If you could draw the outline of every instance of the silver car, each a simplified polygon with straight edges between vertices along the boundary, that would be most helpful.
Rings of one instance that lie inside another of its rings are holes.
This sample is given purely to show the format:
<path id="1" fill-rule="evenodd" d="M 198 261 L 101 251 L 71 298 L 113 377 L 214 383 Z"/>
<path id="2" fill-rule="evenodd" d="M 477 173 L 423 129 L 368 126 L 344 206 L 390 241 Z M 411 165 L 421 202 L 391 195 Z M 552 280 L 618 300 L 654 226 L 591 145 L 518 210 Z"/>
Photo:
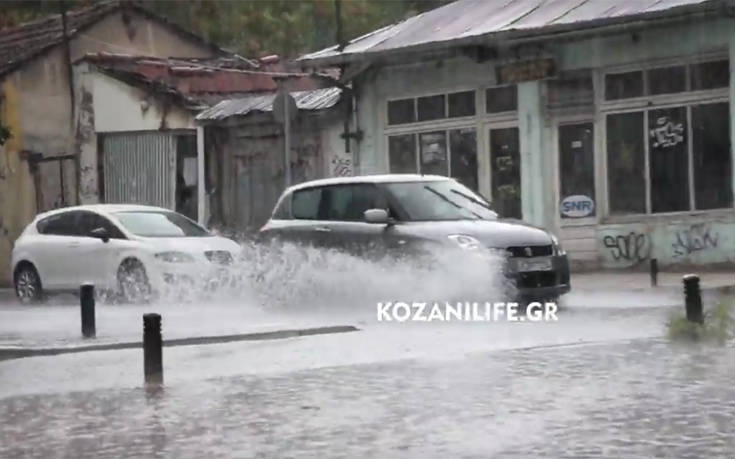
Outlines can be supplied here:
<path id="1" fill-rule="evenodd" d="M 259 232 L 261 240 L 279 240 L 345 251 L 359 256 L 370 257 L 401 254 L 418 255 L 439 246 L 469 250 L 496 249 L 507 255 L 504 270 L 521 298 L 554 300 L 571 289 L 568 259 L 555 236 L 545 230 L 516 221 L 501 220 L 485 199 L 453 179 L 439 175 L 383 175 L 325 179 L 298 184 L 287 189 L 280 198 L 269 221 Z"/>

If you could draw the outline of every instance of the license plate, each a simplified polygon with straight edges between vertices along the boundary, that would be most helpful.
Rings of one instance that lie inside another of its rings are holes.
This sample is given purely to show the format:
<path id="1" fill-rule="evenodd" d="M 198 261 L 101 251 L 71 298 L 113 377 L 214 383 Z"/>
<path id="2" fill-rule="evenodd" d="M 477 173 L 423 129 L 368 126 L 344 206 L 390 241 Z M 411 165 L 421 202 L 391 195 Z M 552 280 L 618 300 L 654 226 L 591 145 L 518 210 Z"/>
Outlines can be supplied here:
<path id="1" fill-rule="evenodd" d="M 519 272 L 542 271 L 548 271 L 552 270 L 552 262 L 550 257 L 535 257 L 537 258 L 521 259 L 517 259 L 517 268 Z"/>

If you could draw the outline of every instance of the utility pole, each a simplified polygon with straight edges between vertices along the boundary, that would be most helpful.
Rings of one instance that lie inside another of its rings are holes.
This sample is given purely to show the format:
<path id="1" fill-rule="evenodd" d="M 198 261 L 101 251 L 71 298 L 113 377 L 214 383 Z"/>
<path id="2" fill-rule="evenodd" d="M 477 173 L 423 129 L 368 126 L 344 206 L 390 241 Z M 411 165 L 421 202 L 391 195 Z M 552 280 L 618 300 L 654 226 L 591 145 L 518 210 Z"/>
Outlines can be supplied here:
<path id="1" fill-rule="evenodd" d="M 346 44 L 344 39 L 342 18 L 341 11 L 341 0 L 334 0 L 335 4 L 335 9 L 336 31 L 336 39 L 338 46 L 338 50 L 341 51 L 345 48 Z"/>

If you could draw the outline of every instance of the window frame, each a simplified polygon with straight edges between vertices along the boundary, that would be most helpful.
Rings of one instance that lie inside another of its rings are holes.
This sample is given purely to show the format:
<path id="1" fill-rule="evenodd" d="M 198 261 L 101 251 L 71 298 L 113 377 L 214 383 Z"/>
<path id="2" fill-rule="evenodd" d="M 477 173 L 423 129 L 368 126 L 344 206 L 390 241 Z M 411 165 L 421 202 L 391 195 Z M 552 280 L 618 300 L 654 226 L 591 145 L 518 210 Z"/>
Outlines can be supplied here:
<path id="1" fill-rule="evenodd" d="M 732 104 L 729 86 L 705 90 L 691 90 L 691 66 L 709 62 L 728 60 L 729 55 L 721 53 L 713 53 L 693 57 L 652 61 L 644 65 L 636 64 L 612 67 L 599 70 L 595 82 L 601 90 L 596 92 L 597 109 L 596 114 L 596 145 L 600 148 L 601 180 L 596 186 L 603 193 L 605 209 L 598 208 L 601 222 L 612 223 L 626 223 L 643 219 L 656 219 L 717 213 L 732 213 L 735 209 L 735 200 L 732 206 L 713 209 L 696 209 L 696 200 L 693 165 L 692 106 L 720 103 Z M 687 171 L 689 191 L 689 210 L 652 213 L 651 190 L 650 147 L 647 135 L 649 127 L 648 119 L 650 110 L 685 107 L 687 116 Z M 645 213 L 612 214 L 609 207 L 611 190 L 608 178 L 607 115 L 630 113 L 631 112 L 643 112 L 644 149 L 645 179 Z M 604 92 L 605 76 L 609 73 L 616 73 L 638 70 L 644 71 L 644 96 L 625 99 L 606 100 Z M 677 65 L 683 65 L 686 69 L 686 92 L 649 95 L 648 70 Z M 730 165 L 735 171 L 735 164 Z"/>
<path id="2" fill-rule="evenodd" d="M 416 153 L 416 173 L 420 173 L 420 152 L 418 135 L 426 132 L 473 128 L 476 132 L 477 176 L 478 193 L 484 196 L 490 196 L 492 187 L 490 176 L 490 158 L 488 134 L 488 130 L 492 128 L 518 127 L 518 110 L 494 113 L 486 113 L 485 100 L 486 89 L 510 85 L 486 84 L 477 85 L 459 85 L 452 87 L 442 87 L 432 91 L 424 91 L 410 92 L 380 97 L 379 124 L 382 128 L 380 143 L 383 152 L 379 156 L 379 166 L 390 172 L 389 136 L 411 134 L 415 135 L 414 146 Z M 388 121 L 388 103 L 391 101 L 445 94 L 447 103 L 449 94 L 472 91 L 475 96 L 475 116 L 449 117 L 438 120 L 390 125 Z M 451 147 L 448 146 L 447 155 L 451 159 Z M 450 161 L 448 168 L 450 176 L 452 172 Z M 449 136 L 447 132 L 447 140 L 449 143 Z"/>

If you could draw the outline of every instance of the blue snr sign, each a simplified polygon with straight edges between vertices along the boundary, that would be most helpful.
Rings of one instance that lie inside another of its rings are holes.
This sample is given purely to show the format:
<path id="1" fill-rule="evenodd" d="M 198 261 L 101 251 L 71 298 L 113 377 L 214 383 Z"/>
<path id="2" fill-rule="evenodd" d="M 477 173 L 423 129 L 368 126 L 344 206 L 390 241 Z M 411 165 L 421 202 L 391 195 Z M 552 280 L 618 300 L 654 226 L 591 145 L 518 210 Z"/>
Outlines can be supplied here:
<path id="1" fill-rule="evenodd" d="M 560 205 L 562 217 L 579 218 L 594 215 L 595 205 L 593 198 L 583 195 L 572 195 L 563 199 Z"/>

